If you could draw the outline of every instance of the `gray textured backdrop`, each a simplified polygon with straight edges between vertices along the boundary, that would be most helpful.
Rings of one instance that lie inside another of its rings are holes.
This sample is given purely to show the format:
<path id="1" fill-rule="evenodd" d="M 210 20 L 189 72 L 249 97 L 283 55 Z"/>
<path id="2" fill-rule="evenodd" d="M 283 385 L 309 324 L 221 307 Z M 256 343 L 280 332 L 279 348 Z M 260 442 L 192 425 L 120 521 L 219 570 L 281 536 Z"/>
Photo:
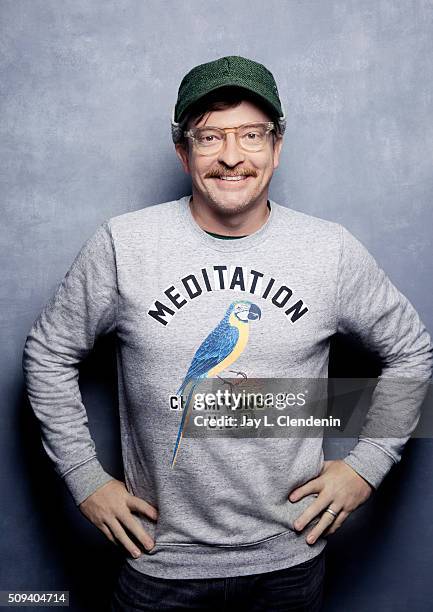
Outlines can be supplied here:
<path id="1" fill-rule="evenodd" d="M 281 164 L 272 182 L 271 197 L 284 205 L 345 224 L 368 247 L 394 282 L 415 306 L 432 332 L 431 287 L 432 272 L 433 54 L 433 4 L 431 0 L 396 0 L 214 1 L 0 0 L 1 123 L 0 158 L 2 220 L 0 242 L 2 250 L 1 317 L 1 514 L 0 589 L 70 589 L 74 610 L 96 610 L 120 562 L 114 547 L 83 518 L 53 474 L 39 446 L 37 425 L 24 398 L 20 356 L 28 329 L 66 272 L 79 248 L 102 221 L 117 214 L 181 196 L 190 190 L 174 153 L 169 122 L 180 79 L 192 66 L 224 55 L 241 54 L 265 63 L 274 73 L 289 118 Z M 402 461 L 371 500 L 329 542 L 329 570 L 326 611 L 431 610 L 433 594 L 428 568 L 433 564 L 433 534 L 431 518 L 433 446 L 430 441 L 411 441 Z M 96 360 L 83 367 L 82 387 L 98 449 L 106 466 L 120 476 L 116 428 L 114 366 L 104 349 Z"/>

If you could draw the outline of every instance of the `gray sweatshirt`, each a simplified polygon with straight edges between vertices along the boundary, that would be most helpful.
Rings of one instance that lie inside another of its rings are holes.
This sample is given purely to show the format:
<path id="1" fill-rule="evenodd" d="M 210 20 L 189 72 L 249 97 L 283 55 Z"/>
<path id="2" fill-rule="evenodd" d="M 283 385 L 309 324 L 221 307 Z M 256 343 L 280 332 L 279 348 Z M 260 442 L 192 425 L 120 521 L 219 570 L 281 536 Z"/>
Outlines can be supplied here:
<path id="1" fill-rule="evenodd" d="M 172 468 L 173 453 L 183 412 L 171 409 L 170 398 L 183 390 L 183 384 L 190 375 L 213 376 L 226 366 L 246 373 L 249 378 L 327 378 L 330 337 L 337 332 L 354 334 L 381 356 L 385 365 L 382 376 L 427 379 L 431 376 L 432 352 L 430 337 L 410 302 L 396 289 L 361 243 L 340 225 L 291 210 L 271 200 L 271 214 L 257 232 L 237 240 L 221 240 L 203 231 L 194 221 L 187 197 L 116 216 L 103 223 L 84 245 L 60 285 L 31 328 L 24 347 L 23 366 L 29 399 L 41 426 L 43 446 L 78 505 L 111 478 L 98 459 L 78 385 L 78 364 L 91 350 L 97 337 L 116 331 L 120 424 L 125 483 L 129 492 L 148 501 L 160 510 L 157 524 L 140 515 L 141 525 L 155 538 L 155 548 L 128 562 L 137 570 L 153 576 L 172 578 L 224 577 L 266 572 L 290 567 L 318 555 L 327 543 L 325 537 L 308 546 L 304 534 L 294 531 L 293 522 L 315 498 L 311 494 L 292 504 L 287 498 L 290 491 L 320 474 L 324 459 L 321 438 L 183 438 Z M 361 438 L 344 461 L 376 488 L 394 463 L 398 462 L 404 445 L 416 423 L 410 423 L 406 438 Z"/>

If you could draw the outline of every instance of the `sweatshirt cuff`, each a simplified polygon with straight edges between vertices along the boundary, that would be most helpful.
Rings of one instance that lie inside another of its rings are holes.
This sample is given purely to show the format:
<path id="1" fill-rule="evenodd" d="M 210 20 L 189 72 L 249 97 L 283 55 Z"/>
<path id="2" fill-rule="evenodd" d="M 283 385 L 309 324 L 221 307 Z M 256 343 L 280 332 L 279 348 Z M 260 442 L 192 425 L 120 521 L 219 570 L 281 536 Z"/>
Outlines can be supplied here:
<path id="1" fill-rule="evenodd" d="M 114 478 L 104 470 L 97 457 L 92 457 L 91 459 L 68 472 L 62 477 L 70 492 L 77 506 L 93 493 L 99 488 Z"/>
<path id="2" fill-rule="evenodd" d="M 348 465 L 351 467 L 372 486 L 377 489 L 386 475 L 394 464 L 395 462 L 393 458 L 380 448 L 381 447 L 366 440 L 361 439 L 343 460 Z"/>

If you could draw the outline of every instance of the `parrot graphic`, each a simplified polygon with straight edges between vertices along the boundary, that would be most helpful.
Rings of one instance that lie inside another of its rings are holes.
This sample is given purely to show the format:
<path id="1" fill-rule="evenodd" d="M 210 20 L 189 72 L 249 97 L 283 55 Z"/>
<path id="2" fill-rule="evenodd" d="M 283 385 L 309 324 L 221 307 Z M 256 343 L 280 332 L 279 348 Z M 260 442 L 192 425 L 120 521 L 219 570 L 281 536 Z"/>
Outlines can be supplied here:
<path id="1" fill-rule="evenodd" d="M 190 385 L 182 416 L 172 457 L 171 466 L 173 468 L 176 460 L 187 419 L 190 402 L 195 388 L 201 379 L 214 377 L 234 363 L 243 352 L 248 342 L 250 322 L 261 318 L 261 311 L 258 306 L 248 300 L 239 300 L 231 303 L 223 318 L 204 340 L 195 353 L 190 366 L 182 383 L 177 391 L 177 395 L 182 395 L 186 388 Z"/>

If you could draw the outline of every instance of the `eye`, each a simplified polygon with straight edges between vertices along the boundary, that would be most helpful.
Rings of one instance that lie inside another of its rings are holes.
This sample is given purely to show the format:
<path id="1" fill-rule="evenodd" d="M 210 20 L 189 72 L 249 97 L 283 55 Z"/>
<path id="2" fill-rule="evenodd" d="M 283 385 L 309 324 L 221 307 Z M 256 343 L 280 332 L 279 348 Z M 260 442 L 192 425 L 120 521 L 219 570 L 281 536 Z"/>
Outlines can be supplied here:
<path id="1" fill-rule="evenodd" d="M 221 139 L 221 135 L 215 131 L 206 129 L 196 134 L 197 142 L 201 145 L 206 146 L 218 143 Z"/>
<path id="2" fill-rule="evenodd" d="M 244 143 L 252 144 L 256 145 L 257 144 L 262 143 L 263 139 L 264 139 L 264 135 L 263 131 L 259 128 L 253 127 L 249 127 L 251 128 L 246 128 L 244 132 L 242 133 L 241 137 Z"/>

